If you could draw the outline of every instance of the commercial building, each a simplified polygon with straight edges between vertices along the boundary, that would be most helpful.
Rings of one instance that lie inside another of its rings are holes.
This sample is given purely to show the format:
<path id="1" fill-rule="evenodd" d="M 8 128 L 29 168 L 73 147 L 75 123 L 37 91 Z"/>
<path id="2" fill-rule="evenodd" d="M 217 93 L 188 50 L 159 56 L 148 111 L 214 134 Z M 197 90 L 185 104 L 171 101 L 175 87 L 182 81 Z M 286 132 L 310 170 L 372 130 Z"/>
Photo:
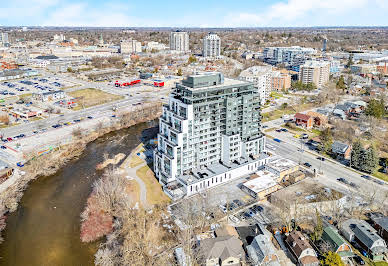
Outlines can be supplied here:
<path id="1" fill-rule="evenodd" d="M 278 176 L 266 170 L 260 170 L 253 174 L 254 178 L 244 183 L 243 184 L 241 188 L 242 190 L 252 196 L 253 198 L 258 199 L 263 199 L 270 194 L 280 189 L 281 187 L 277 182 Z"/>
<path id="2" fill-rule="evenodd" d="M 141 42 L 140 42 L 136 40 L 122 40 L 120 43 L 120 53 L 123 54 L 139 53 L 143 51 L 142 50 Z"/>
<path id="3" fill-rule="evenodd" d="M 330 63 L 326 61 L 318 61 L 308 60 L 310 61 L 306 61 L 304 65 L 300 66 L 299 76 L 299 80 L 304 84 L 312 83 L 315 84 L 319 89 L 329 81 L 330 69 Z"/>
<path id="4" fill-rule="evenodd" d="M 189 51 L 189 35 L 187 32 L 181 31 L 170 32 L 170 50 L 173 50 L 185 52 Z"/>
<path id="5" fill-rule="evenodd" d="M 363 75 L 378 71 L 377 70 L 376 65 L 372 64 L 355 64 L 350 66 L 351 72 L 355 74 L 363 74 Z"/>
<path id="6" fill-rule="evenodd" d="M 62 90 L 58 90 L 56 91 L 45 92 L 39 93 L 33 93 L 32 97 L 36 100 L 43 101 L 41 102 L 49 101 L 58 100 L 66 98 L 66 93 Z"/>
<path id="7" fill-rule="evenodd" d="M 253 173 L 266 164 L 268 156 L 264 153 L 265 145 L 265 138 L 260 129 L 260 106 L 258 94 L 252 83 L 226 78 L 220 73 L 207 73 L 187 77 L 181 83 L 177 83 L 176 87 L 169 97 L 169 104 L 163 107 L 163 114 L 160 119 L 160 131 L 158 135 L 158 146 L 154 153 L 154 171 L 161 184 L 167 189 L 173 187 L 180 187 L 183 195 L 191 195 L 242 176 Z"/>
<path id="8" fill-rule="evenodd" d="M 272 87 L 271 88 L 272 82 L 272 67 L 270 66 L 254 66 L 245 70 L 240 73 L 239 78 L 246 81 L 253 82 L 255 87 L 257 88 L 260 99 L 261 104 L 264 105 L 269 98 L 269 97 Z"/>
<path id="9" fill-rule="evenodd" d="M 214 59 L 220 58 L 221 52 L 221 40 L 219 36 L 217 34 L 210 32 L 203 40 L 203 57 L 207 58 Z"/>
<path id="10" fill-rule="evenodd" d="M 166 49 L 166 45 L 162 43 L 151 41 L 147 43 L 145 48 L 147 52 L 158 51 L 164 50 Z"/>

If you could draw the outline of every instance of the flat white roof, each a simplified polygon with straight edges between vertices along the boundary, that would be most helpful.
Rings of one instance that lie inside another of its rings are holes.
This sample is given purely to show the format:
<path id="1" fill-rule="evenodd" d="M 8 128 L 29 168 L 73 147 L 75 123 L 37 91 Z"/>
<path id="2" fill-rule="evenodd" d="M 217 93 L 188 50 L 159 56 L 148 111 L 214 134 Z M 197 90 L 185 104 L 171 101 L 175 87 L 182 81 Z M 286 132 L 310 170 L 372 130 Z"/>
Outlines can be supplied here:
<path id="1" fill-rule="evenodd" d="M 298 164 L 291 160 L 284 158 L 279 158 L 279 159 L 272 161 L 267 164 L 267 167 L 269 167 L 279 172 L 282 172 L 287 170 L 296 166 L 298 166 Z"/>
<path id="2" fill-rule="evenodd" d="M 264 170 L 259 171 L 255 173 L 260 177 L 255 178 L 244 183 L 243 186 L 247 187 L 248 188 L 252 191 L 256 193 L 258 193 L 264 190 L 277 185 L 277 182 L 275 181 L 277 177 L 276 175 L 268 171 Z"/>

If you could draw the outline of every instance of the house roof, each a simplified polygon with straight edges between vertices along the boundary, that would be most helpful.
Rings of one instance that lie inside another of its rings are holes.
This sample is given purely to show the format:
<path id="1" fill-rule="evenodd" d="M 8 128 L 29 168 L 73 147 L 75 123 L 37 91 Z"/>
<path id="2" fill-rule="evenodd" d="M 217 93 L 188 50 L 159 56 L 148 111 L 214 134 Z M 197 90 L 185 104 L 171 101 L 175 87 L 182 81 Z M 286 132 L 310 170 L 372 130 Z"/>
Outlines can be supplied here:
<path id="1" fill-rule="evenodd" d="M 376 216 L 372 216 L 371 218 L 373 222 L 377 224 L 381 227 L 386 231 L 388 232 L 388 216 L 382 216 L 378 217 Z"/>
<path id="2" fill-rule="evenodd" d="M 322 237 L 325 241 L 329 242 L 333 247 L 336 252 L 338 248 L 344 244 L 346 244 L 345 240 L 344 240 L 334 228 L 330 226 L 327 226 L 324 230 Z"/>
<path id="3" fill-rule="evenodd" d="M 373 249 L 376 241 L 382 240 L 381 239 L 377 234 L 377 233 L 372 227 L 368 225 L 368 226 L 361 224 L 354 224 L 356 225 L 351 225 L 353 232 L 354 230 L 355 235 L 364 245 L 370 249 Z"/>
<path id="4" fill-rule="evenodd" d="M 316 258 L 318 257 L 312 256 L 304 256 L 306 257 L 302 257 L 300 260 L 301 264 L 304 265 L 312 265 L 313 263 L 317 263 L 320 261 Z"/>
<path id="5" fill-rule="evenodd" d="M 332 148 L 332 152 L 339 154 L 344 154 L 348 148 L 350 146 L 346 144 L 339 141 L 334 141 L 331 148 Z"/>
<path id="6" fill-rule="evenodd" d="M 237 227 L 235 228 L 237 232 L 245 247 L 251 244 L 255 236 L 260 235 L 267 235 L 269 238 L 271 235 L 271 233 L 260 224 L 255 224 L 257 225 L 245 226 Z"/>
<path id="7" fill-rule="evenodd" d="M 303 251 L 307 249 L 313 249 L 309 242 L 308 241 L 303 235 L 300 231 L 292 231 L 286 239 L 286 241 L 289 245 L 292 250 L 297 257 L 299 258 Z"/>
<path id="8" fill-rule="evenodd" d="M 311 117 L 311 116 L 304 114 L 300 113 L 296 113 L 294 116 L 295 119 L 299 119 L 305 121 L 309 120 Z"/>
<path id="9" fill-rule="evenodd" d="M 256 263 L 261 263 L 267 256 L 272 257 L 272 255 L 276 255 L 275 247 L 273 245 L 271 241 L 267 236 L 263 235 L 259 235 L 254 238 L 254 239 L 251 244 L 247 248 L 248 253 L 251 259 Z"/>
<path id="10" fill-rule="evenodd" d="M 210 238 L 200 241 L 200 245 L 202 253 L 205 259 L 218 258 L 222 260 L 222 261 L 230 257 L 238 258 L 242 258 L 243 252 L 241 241 L 237 237 L 233 236 L 226 236 L 222 237 Z"/>

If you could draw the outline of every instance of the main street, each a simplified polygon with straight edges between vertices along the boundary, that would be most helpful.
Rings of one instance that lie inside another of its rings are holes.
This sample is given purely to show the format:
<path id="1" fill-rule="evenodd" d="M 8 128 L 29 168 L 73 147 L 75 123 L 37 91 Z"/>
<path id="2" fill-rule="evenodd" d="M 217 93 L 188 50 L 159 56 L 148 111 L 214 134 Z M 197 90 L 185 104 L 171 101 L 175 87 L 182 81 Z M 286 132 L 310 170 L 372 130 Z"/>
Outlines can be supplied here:
<path id="1" fill-rule="evenodd" d="M 289 159 L 301 164 L 302 165 L 307 162 L 311 165 L 310 169 L 320 173 L 317 178 L 321 183 L 347 194 L 363 196 L 369 199 L 374 194 L 377 201 L 383 200 L 388 196 L 388 185 L 380 185 L 371 180 L 367 180 L 361 177 L 362 174 L 350 169 L 339 163 L 329 159 L 322 161 L 316 158 L 320 156 L 316 153 L 305 149 L 300 150 L 300 145 L 287 141 L 286 138 L 279 138 L 283 141 L 279 143 L 270 138 L 267 138 L 267 146 L 269 151 L 275 154 Z M 352 182 L 359 188 L 352 187 L 337 180 L 339 178 L 344 178 L 350 182 Z M 388 205 L 388 200 L 384 203 Z M 271 133 L 266 134 L 270 135 Z"/>

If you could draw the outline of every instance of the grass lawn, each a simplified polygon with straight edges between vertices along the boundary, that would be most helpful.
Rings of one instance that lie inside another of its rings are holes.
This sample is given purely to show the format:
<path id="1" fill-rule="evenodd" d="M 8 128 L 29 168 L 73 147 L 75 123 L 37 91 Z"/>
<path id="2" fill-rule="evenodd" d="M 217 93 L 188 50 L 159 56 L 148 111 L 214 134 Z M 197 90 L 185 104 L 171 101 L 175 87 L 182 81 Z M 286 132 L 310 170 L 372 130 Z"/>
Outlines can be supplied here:
<path id="1" fill-rule="evenodd" d="M 375 171 L 377 172 L 373 173 L 373 177 L 374 176 L 378 178 L 387 182 L 388 182 L 388 175 L 381 172 Z"/>
<path id="2" fill-rule="evenodd" d="M 132 154 L 129 165 L 132 169 L 133 168 L 143 163 L 145 161 L 143 160 L 138 156 L 135 153 L 133 156 Z"/>
<path id="3" fill-rule="evenodd" d="M 84 108 L 82 107 L 87 108 L 92 106 L 99 105 L 109 102 L 116 101 L 124 98 L 123 96 L 111 94 L 97 89 L 91 88 L 85 88 L 87 89 L 82 89 L 66 93 L 70 96 L 76 98 L 80 98 L 78 101 L 78 106 L 72 110 L 78 110 Z"/>
<path id="4" fill-rule="evenodd" d="M 271 92 L 270 97 L 273 97 L 277 99 L 283 97 L 283 94 L 278 92 Z"/>
<path id="5" fill-rule="evenodd" d="M 270 112 L 264 113 L 262 115 L 263 118 L 262 121 L 265 122 L 273 120 L 280 118 L 284 115 L 287 115 L 295 113 L 295 111 L 288 109 L 284 109 L 286 110 L 275 110 Z"/>
<path id="6" fill-rule="evenodd" d="M 170 202 L 170 198 L 163 192 L 160 184 L 159 184 L 152 171 L 147 165 L 146 165 L 138 169 L 136 173 L 138 177 L 142 179 L 142 180 L 145 184 L 147 189 L 147 202 L 151 205 L 157 204 L 168 203 Z"/>
<path id="7" fill-rule="evenodd" d="M 321 132 L 320 130 L 316 129 L 311 129 L 311 132 L 316 136 L 320 136 Z"/>
<path id="8" fill-rule="evenodd" d="M 372 265 L 377 266 L 388 266 L 388 263 L 386 262 L 380 261 L 382 262 L 373 262 Z"/>

